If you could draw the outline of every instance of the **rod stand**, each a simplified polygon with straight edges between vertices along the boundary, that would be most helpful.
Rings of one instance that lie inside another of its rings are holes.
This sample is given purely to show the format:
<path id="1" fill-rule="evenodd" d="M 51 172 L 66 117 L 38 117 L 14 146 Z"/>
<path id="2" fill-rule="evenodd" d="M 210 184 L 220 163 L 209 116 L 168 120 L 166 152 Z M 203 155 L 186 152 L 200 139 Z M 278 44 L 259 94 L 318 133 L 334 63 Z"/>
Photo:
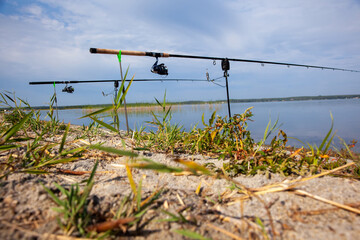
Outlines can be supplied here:
<path id="1" fill-rule="evenodd" d="M 116 102 L 118 90 L 119 85 L 118 81 L 114 81 L 114 104 Z M 117 119 L 115 115 L 114 116 L 114 125 L 116 123 Z"/>
<path id="2" fill-rule="evenodd" d="M 226 85 L 227 101 L 228 109 L 229 121 L 232 115 L 231 114 L 230 101 L 229 94 L 228 79 L 228 75 L 229 77 L 228 71 L 230 68 L 230 63 L 228 59 L 226 58 L 224 59 L 223 59 L 221 63 L 222 67 L 223 72 L 224 70 L 224 76 L 226 81 Z"/>

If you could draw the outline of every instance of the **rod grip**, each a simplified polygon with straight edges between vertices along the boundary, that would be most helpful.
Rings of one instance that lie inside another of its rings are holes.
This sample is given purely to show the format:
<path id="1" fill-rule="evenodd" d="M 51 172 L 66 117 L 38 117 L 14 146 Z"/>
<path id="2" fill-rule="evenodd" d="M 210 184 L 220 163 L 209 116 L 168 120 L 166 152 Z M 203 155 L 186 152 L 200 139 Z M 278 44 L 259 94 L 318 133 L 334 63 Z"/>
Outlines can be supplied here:
<path id="1" fill-rule="evenodd" d="M 108 49 L 94 48 L 90 48 L 90 53 L 97 54 L 115 54 L 115 55 L 119 54 L 119 52 L 120 50 Z M 135 51 L 121 50 L 121 56 L 122 55 L 142 56 L 146 56 L 146 53 L 144 52 L 139 51 Z"/>

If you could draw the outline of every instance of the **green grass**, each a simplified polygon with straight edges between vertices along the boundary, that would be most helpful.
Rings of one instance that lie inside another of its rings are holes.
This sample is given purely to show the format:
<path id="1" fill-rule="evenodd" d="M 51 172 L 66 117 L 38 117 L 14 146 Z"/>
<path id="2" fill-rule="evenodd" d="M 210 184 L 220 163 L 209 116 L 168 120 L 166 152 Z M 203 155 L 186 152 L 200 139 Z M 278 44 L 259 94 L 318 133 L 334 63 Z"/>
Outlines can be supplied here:
<path id="1" fill-rule="evenodd" d="M 307 148 L 295 149 L 287 146 L 288 135 L 277 126 L 277 121 L 272 124 L 270 120 L 264 132 L 264 137 L 259 142 L 255 142 L 246 126 L 253 116 L 251 107 L 240 114 L 236 114 L 229 119 L 217 116 L 215 111 L 207 121 L 202 117 L 204 128 L 195 127 L 187 133 L 181 126 L 171 123 L 171 107 L 167 106 L 165 93 L 162 102 L 155 98 L 157 105 L 163 110 L 159 113 L 152 112 L 153 119 L 147 122 L 156 128 L 145 133 L 145 128 L 133 131 L 132 136 L 134 143 L 133 148 L 137 150 L 150 150 L 155 152 L 200 154 L 216 156 L 220 159 L 228 159 L 221 169 L 212 169 L 218 172 L 224 170 L 231 177 L 241 174 L 252 175 L 260 173 L 266 174 L 271 173 L 279 173 L 286 176 L 291 175 L 305 175 L 309 173 L 316 173 L 325 169 L 331 169 L 344 164 L 346 158 L 356 160 L 359 156 L 351 151 L 356 142 L 349 144 L 343 143 L 343 149 L 337 150 L 332 147 L 332 142 L 336 135 L 333 129 L 333 118 L 331 114 L 332 123 L 328 132 L 319 146 L 307 144 Z M 4 114 L 4 120 L 0 126 L 0 151 L 6 151 L 10 152 L 26 146 L 26 150 L 21 157 L 14 157 L 10 153 L 6 162 L 2 165 L 0 177 L 5 177 L 14 172 L 46 173 L 46 168 L 52 165 L 73 161 L 79 158 L 86 147 L 70 148 L 66 147 L 66 139 L 70 129 L 55 118 L 53 105 L 55 100 L 53 95 L 50 101 L 49 110 L 47 115 L 48 121 L 41 121 L 39 112 L 32 109 L 27 102 L 8 92 L 0 93 L 1 100 L 0 105 L 9 109 L 8 113 Z M 130 83 L 126 89 L 123 81 L 113 105 L 96 111 L 85 116 L 93 120 L 89 126 L 83 126 L 83 133 L 77 138 L 88 138 L 89 140 L 97 134 L 100 127 L 104 127 L 119 134 L 119 121 L 118 112 L 129 89 Z M 108 111 L 115 121 L 109 124 L 99 120 L 98 116 Z M 46 140 L 49 136 L 54 136 L 59 134 L 63 135 L 59 143 L 51 143 Z M 265 141 L 276 132 L 270 143 L 265 146 Z M 329 156 L 333 156 L 338 159 L 329 163 Z M 352 172 L 358 177 L 359 168 L 355 168 Z M 31 110 L 23 111 L 23 106 L 27 107 Z M 98 150 L 107 151 L 99 146 Z"/>
<path id="2" fill-rule="evenodd" d="M 85 150 L 85 146 L 76 148 L 66 146 L 66 141 L 70 126 L 59 123 L 54 117 L 52 105 L 54 102 L 52 98 L 47 116 L 51 119 L 47 121 L 40 120 L 39 112 L 31 109 L 26 112 L 22 111 L 21 106 L 23 104 L 30 107 L 28 103 L 21 99 L 11 95 L 7 92 L 0 93 L 1 98 L 0 105 L 9 107 L 9 111 L 3 115 L 4 119 L 0 124 L 0 152 L 7 152 L 7 159 L 2 161 L 0 172 L 0 178 L 6 177 L 10 174 L 18 172 L 37 173 L 35 174 L 48 173 L 47 168 L 53 165 L 64 163 L 77 160 Z M 54 142 L 47 140 L 62 133 L 62 139 L 58 142 Z"/>
<path id="3" fill-rule="evenodd" d="M 94 176 L 97 168 L 98 162 L 96 162 L 90 176 L 86 182 L 85 188 L 81 191 L 78 183 L 71 185 L 69 190 L 56 183 L 54 184 L 58 189 L 66 198 L 62 201 L 61 198 L 57 197 L 55 193 L 43 185 L 43 187 L 45 190 L 51 197 L 58 206 L 54 210 L 60 213 L 62 218 L 58 218 L 59 225 L 63 228 L 65 233 L 70 235 L 74 231 L 78 231 L 82 236 L 86 236 L 86 228 L 90 221 L 90 215 L 87 211 L 88 198 L 94 184 Z"/>

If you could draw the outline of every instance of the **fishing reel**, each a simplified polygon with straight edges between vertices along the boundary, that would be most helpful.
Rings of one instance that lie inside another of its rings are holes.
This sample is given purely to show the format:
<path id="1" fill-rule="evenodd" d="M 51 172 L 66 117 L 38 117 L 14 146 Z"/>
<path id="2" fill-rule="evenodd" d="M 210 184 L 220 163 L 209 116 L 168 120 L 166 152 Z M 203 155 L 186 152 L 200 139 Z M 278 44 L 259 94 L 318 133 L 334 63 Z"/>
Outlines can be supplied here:
<path id="1" fill-rule="evenodd" d="M 151 72 L 154 73 L 161 75 L 168 75 L 168 70 L 164 63 L 158 64 L 158 57 L 156 57 L 156 61 L 153 65 L 151 69 Z"/>
<path id="2" fill-rule="evenodd" d="M 65 87 L 64 88 L 63 90 L 62 88 L 62 92 L 73 93 L 74 92 L 74 88 L 71 86 L 67 86 L 67 83 Z"/>

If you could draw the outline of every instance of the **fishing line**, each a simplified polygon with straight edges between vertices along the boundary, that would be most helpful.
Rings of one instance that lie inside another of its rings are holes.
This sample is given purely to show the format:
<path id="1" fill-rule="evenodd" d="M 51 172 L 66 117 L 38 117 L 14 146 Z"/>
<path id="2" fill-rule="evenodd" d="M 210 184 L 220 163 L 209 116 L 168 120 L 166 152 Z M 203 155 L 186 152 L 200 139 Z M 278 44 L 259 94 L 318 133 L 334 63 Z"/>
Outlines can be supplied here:
<path id="1" fill-rule="evenodd" d="M 206 72 L 206 77 L 207 81 L 212 83 L 216 85 L 222 87 L 226 87 L 215 82 L 217 80 L 221 78 L 223 78 L 223 76 L 213 79 L 210 79 L 210 76 L 208 72 L 208 68 Z"/>

